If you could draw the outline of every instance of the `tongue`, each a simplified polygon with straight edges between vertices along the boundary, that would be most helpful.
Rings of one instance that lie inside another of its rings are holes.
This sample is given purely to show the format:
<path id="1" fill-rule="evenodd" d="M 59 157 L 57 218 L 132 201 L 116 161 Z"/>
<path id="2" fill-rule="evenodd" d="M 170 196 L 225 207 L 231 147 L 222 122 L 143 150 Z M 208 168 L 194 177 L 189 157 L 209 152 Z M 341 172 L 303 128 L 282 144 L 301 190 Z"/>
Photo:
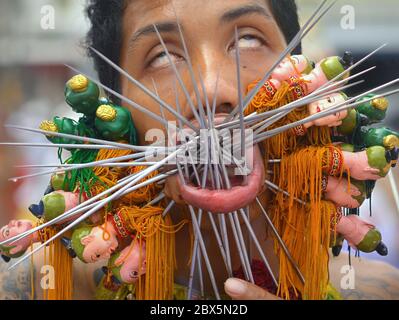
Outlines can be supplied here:
<path id="1" fill-rule="evenodd" d="M 262 189 L 264 178 L 264 168 L 261 154 L 258 147 L 256 145 L 253 149 L 253 169 L 250 175 L 247 176 L 247 180 L 245 185 L 236 185 L 241 183 L 242 178 L 237 178 L 231 179 L 232 183 L 232 188 L 228 190 L 212 190 L 208 188 L 203 189 L 192 185 L 182 184 L 179 180 L 180 193 L 185 202 L 195 207 L 214 213 L 227 213 L 235 211 L 246 206 L 251 203 Z"/>

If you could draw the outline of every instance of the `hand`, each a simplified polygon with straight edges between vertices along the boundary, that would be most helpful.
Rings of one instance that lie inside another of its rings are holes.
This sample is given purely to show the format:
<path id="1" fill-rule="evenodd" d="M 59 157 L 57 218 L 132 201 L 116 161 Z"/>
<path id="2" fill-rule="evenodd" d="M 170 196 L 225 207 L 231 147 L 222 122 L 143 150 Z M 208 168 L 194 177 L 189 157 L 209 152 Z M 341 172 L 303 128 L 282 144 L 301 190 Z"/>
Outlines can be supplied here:
<path id="1" fill-rule="evenodd" d="M 234 300 L 280 300 L 282 299 L 272 294 L 260 287 L 253 284 L 240 279 L 234 278 L 229 278 L 224 285 L 225 292 Z"/>

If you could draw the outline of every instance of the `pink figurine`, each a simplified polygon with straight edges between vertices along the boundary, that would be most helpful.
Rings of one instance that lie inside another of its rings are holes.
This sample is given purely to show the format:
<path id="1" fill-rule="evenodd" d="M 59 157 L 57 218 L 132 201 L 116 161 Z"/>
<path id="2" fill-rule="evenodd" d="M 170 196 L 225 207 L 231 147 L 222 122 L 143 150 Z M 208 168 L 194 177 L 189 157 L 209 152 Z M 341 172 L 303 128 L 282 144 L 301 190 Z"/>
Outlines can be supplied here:
<path id="1" fill-rule="evenodd" d="M 40 238 L 39 233 L 36 232 L 31 235 L 23 238 L 8 245 L 0 245 L 0 252 L 3 259 L 7 262 L 12 258 L 17 258 L 23 255 L 32 243 L 39 242 Z M 13 237 L 21 234 L 33 228 L 33 223 L 29 220 L 11 220 L 8 225 L 4 226 L 0 229 L 0 242 L 5 241 Z"/>
<path id="2" fill-rule="evenodd" d="M 351 182 L 349 185 L 349 191 L 348 188 L 348 183 L 347 178 L 340 178 L 329 176 L 326 189 L 323 197 L 327 200 L 333 201 L 337 206 L 349 208 L 359 208 L 366 198 L 365 187 L 360 181 L 351 180 Z"/>
<path id="3" fill-rule="evenodd" d="M 337 56 L 329 57 L 321 60 L 309 74 L 301 76 L 306 83 L 306 94 L 312 93 L 317 89 L 343 72 L 353 64 L 353 60 L 352 56 L 350 52 L 345 52 L 344 56 L 341 58 Z M 349 76 L 347 72 L 343 77 L 337 80 L 337 81 Z"/>
<path id="4" fill-rule="evenodd" d="M 276 90 L 280 88 L 283 81 L 291 82 L 295 78 L 301 78 L 305 83 L 304 87 L 305 95 L 312 93 L 317 89 L 343 72 L 353 64 L 353 59 L 351 53 L 346 52 L 342 58 L 337 56 L 328 57 L 323 59 L 313 68 L 313 64 L 303 55 L 288 57 L 283 60 L 275 69 L 269 78 L 267 86 L 271 86 Z M 348 73 L 343 76 L 343 78 L 348 77 Z"/>
<path id="5" fill-rule="evenodd" d="M 309 60 L 306 56 L 302 55 L 291 55 L 293 56 L 286 57 L 273 71 L 270 77 L 270 79 L 276 80 L 280 83 L 284 81 L 289 80 L 293 76 L 301 76 L 301 74 L 309 74 L 314 67 L 314 63 Z"/>
<path id="6" fill-rule="evenodd" d="M 384 147 L 378 146 L 374 146 L 366 149 L 366 150 L 359 152 L 353 152 L 343 151 L 344 164 L 345 168 L 349 169 L 350 176 L 358 180 L 377 180 L 387 175 L 392 165 L 392 160 L 387 158 L 387 152 Z"/>
<path id="7" fill-rule="evenodd" d="M 326 110 L 330 109 L 330 108 L 346 101 L 349 98 L 342 92 L 337 92 L 339 93 L 334 93 L 328 96 L 323 99 L 313 102 L 308 105 L 308 111 L 309 115 L 313 115 Z M 337 112 L 333 114 L 320 118 L 316 120 L 305 123 L 304 126 L 306 128 L 313 126 L 322 126 L 335 127 L 341 125 L 344 118 L 346 118 L 348 112 L 346 109 Z"/>
<path id="8" fill-rule="evenodd" d="M 375 226 L 362 220 L 356 215 L 349 215 L 347 216 L 342 216 L 336 226 L 336 231 L 345 238 L 350 246 L 363 252 L 368 252 L 377 251 L 379 254 L 384 256 L 388 254 L 388 250 L 384 243 L 381 240 L 381 235 L 379 231 L 375 227 Z"/>
<path id="9" fill-rule="evenodd" d="M 120 252 L 114 254 L 111 258 L 109 262 L 111 266 L 110 270 L 119 283 L 132 284 L 136 282 L 141 275 L 145 274 L 146 270 L 146 251 L 144 242 L 141 243 L 136 239 L 131 242 L 131 244 L 125 248 Z"/>
<path id="10" fill-rule="evenodd" d="M 117 233 L 111 223 L 106 222 L 103 224 L 95 227 L 87 226 L 75 229 L 72 235 L 72 239 L 62 238 L 63 243 L 73 257 L 77 256 L 82 262 L 89 263 L 94 263 L 98 261 L 110 258 L 117 248 L 119 244 L 118 245 Z"/>
<path id="11" fill-rule="evenodd" d="M 41 219 L 45 222 L 50 221 L 78 205 L 81 201 L 86 199 L 85 195 L 80 196 L 78 192 L 67 192 L 61 190 L 50 193 L 44 196 L 38 205 L 32 205 L 28 208 L 37 218 Z M 4 260 L 9 261 L 9 258 L 16 258 L 24 254 L 31 244 L 41 241 L 40 232 L 38 231 L 13 243 L 0 245 L 0 250 Z M 0 229 L 0 243 L 34 228 L 33 221 L 28 220 L 13 220 L 8 224 Z M 74 216 L 58 222 L 57 226 L 77 218 L 79 215 Z M 98 221 L 99 217 L 96 213 L 90 218 L 90 222 Z"/>

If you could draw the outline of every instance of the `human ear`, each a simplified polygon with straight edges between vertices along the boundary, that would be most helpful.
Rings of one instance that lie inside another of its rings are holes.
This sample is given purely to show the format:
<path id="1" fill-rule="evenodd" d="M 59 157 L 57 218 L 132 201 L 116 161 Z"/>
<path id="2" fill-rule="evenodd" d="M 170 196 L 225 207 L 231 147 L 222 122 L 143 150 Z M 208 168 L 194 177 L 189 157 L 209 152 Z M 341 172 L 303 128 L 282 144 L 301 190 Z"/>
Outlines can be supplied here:
<path id="1" fill-rule="evenodd" d="M 94 240 L 94 236 L 92 235 L 88 235 L 84 237 L 83 237 L 80 242 L 81 242 L 82 245 L 86 246 Z"/>

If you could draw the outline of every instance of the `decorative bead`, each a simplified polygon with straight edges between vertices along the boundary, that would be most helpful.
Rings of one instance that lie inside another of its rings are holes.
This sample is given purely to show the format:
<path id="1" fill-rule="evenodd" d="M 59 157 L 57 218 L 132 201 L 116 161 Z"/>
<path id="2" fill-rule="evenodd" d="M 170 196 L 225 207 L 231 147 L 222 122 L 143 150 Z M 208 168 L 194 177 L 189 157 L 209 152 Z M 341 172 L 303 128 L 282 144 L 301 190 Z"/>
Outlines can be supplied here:
<path id="1" fill-rule="evenodd" d="M 109 105 L 104 104 L 99 106 L 96 112 L 96 117 L 104 121 L 109 122 L 113 121 L 115 120 L 117 116 L 117 112 L 115 108 L 114 108 L 110 105 Z"/>
<path id="2" fill-rule="evenodd" d="M 59 131 L 57 126 L 53 121 L 47 120 L 43 120 L 45 121 L 42 121 L 39 127 L 39 129 L 46 131 L 53 132 L 57 132 Z"/>
<path id="3" fill-rule="evenodd" d="M 397 136 L 393 135 L 388 135 L 383 138 L 383 143 L 384 147 L 389 148 L 387 149 L 392 149 L 396 147 L 399 147 L 399 138 Z"/>
<path id="4" fill-rule="evenodd" d="M 388 108 L 389 104 L 388 100 L 386 98 L 382 97 L 381 98 L 377 98 L 371 101 L 372 106 L 375 108 L 379 110 L 384 111 Z"/>
<path id="5" fill-rule="evenodd" d="M 86 90 L 88 86 L 89 81 L 88 80 L 86 77 L 80 74 L 71 78 L 67 83 L 67 84 L 71 90 L 72 90 L 75 92 L 82 92 Z"/>

